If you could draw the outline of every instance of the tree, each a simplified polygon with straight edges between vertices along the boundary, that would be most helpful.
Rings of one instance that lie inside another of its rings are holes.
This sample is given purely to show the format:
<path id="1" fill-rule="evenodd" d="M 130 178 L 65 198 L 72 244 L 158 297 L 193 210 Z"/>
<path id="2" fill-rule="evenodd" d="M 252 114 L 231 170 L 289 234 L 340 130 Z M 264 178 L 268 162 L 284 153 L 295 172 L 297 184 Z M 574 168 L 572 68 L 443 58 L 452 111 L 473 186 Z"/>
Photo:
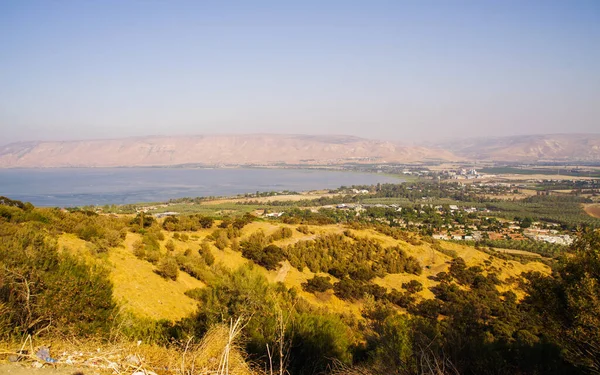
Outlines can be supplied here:
<path id="1" fill-rule="evenodd" d="M 402 288 L 406 290 L 409 294 L 417 293 L 423 290 L 423 288 L 422 283 L 417 280 L 412 280 L 410 281 L 402 284 Z"/>
<path id="2" fill-rule="evenodd" d="M 565 350 L 567 359 L 577 365 L 585 368 L 592 373 L 600 373 L 600 231 L 591 231 L 581 236 L 571 247 L 573 254 L 563 255 L 549 277 L 536 272 L 528 274 L 526 289 L 529 295 L 525 300 L 539 316 L 540 321 L 548 331 L 551 337 Z"/>
<path id="3" fill-rule="evenodd" d="M 329 289 L 334 288 L 330 281 L 331 280 L 329 276 L 324 277 L 315 275 L 312 279 L 307 280 L 307 282 L 302 283 L 302 287 L 305 291 L 314 293 L 315 292 L 324 292 Z"/>
<path id="4" fill-rule="evenodd" d="M 0 225 L 0 310 L 2 314 L 0 321 L 0 336 L 15 334 L 30 334 L 35 335 L 49 330 L 70 335 L 74 334 L 91 335 L 107 332 L 112 320 L 112 315 L 116 306 L 112 298 L 112 285 L 104 268 L 88 266 L 85 261 L 79 259 L 66 252 L 60 253 L 56 242 L 46 235 L 39 224 L 29 223 L 24 226 Z M 10 328 L 6 333 L 1 330 Z"/>
<path id="5" fill-rule="evenodd" d="M 199 222 L 202 228 L 208 229 L 212 227 L 214 222 L 215 221 L 211 218 L 202 216 L 204 217 L 200 217 Z"/>

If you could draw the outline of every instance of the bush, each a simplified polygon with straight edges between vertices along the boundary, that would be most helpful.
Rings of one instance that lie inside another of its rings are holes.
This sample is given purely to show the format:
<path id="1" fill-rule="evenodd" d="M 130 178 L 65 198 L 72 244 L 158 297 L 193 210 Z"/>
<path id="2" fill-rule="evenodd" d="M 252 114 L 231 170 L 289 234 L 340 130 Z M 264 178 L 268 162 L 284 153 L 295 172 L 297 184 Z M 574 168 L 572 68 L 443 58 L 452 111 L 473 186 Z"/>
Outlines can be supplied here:
<path id="1" fill-rule="evenodd" d="M 206 265 L 210 266 L 215 263 L 215 258 L 211 252 L 210 250 L 210 246 L 207 242 L 203 242 L 198 252 L 204 261 Z"/>
<path id="2" fill-rule="evenodd" d="M 280 240 L 292 237 L 293 233 L 291 229 L 287 227 L 282 227 L 278 229 L 275 232 L 269 236 L 268 241 L 271 242 Z"/>
<path id="3" fill-rule="evenodd" d="M 394 289 L 394 290 L 386 295 L 386 299 L 392 303 L 400 307 L 404 308 L 408 308 L 412 306 L 416 299 L 408 292 L 403 293 L 398 291 Z"/>
<path id="4" fill-rule="evenodd" d="M 151 215 L 147 215 L 143 213 L 138 213 L 135 218 L 131 219 L 130 224 L 135 229 L 142 229 L 151 227 L 156 221 Z"/>
<path id="5" fill-rule="evenodd" d="M 302 284 L 302 288 L 306 291 L 310 293 L 319 292 L 324 292 L 329 289 L 334 288 L 330 281 L 330 277 L 323 277 L 315 275 L 312 279 L 306 280 L 308 281 Z"/>
<path id="6" fill-rule="evenodd" d="M 423 286 L 422 283 L 417 280 L 412 280 L 410 281 L 402 284 L 402 288 L 406 290 L 408 293 L 412 294 L 417 293 L 423 290 Z"/>
<path id="7" fill-rule="evenodd" d="M 136 257 L 140 259 L 144 259 L 146 255 L 145 248 L 145 246 L 141 240 L 138 240 L 134 242 L 132 246 L 133 248 L 133 252 Z"/>
<path id="8" fill-rule="evenodd" d="M 180 255 L 176 256 L 176 259 L 179 269 L 184 272 L 195 278 L 208 284 L 213 280 L 213 276 L 211 270 L 207 266 L 203 259 L 199 255 L 195 254 L 189 254 L 187 255 Z"/>
<path id="9" fill-rule="evenodd" d="M 341 299 L 352 301 L 361 299 L 365 297 L 365 295 L 372 295 L 376 301 L 386 296 L 386 289 L 378 285 L 372 283 L 344 278 L 334 284 L 334 291 L 336 296 Z"/>
<path id="10" fill-rule="evenodd" d="M 301 225 L 296 228 L 297 231 L 306 235 L 311 234 L 309 227 L 306 225 Z"/>
<path id="11" fill-rule="evenodd" d="M 161 255 L 160 251 L 153 249 L 152 250 L 146 251 L 145 259 L 149 262 L 153 264 L 157 264 L 161 257 Z"/>
<path id="12" fill-rule="evenodd" d="M 0 335 L 25 334 L 37 334 L 48 331 L 59 332 L 69 335 L 102 335 L 108 333 L 115 307 L 112 297 L 112 285 L 105 269 L 91 266 L 65 252 L 59 253 L 57 244 L 47 237 L 39 226 L 28 223 L 24 226 L 14 227 L 7 224 L 0 225 L 0 309 L 3 313 L 0 322 L 4 327 L 4 332 L 0 331 Z"/>
<path id="13" fill-rule="evenodd" d="M 334 363 L 338 363 L 349 364 L 352 359 L 351 347 L 353 342 L 352 332 L 346 324 L 338 317 L 331 315 L 321 315 L 310 313 L 301 313 L 294 323 L 293 331 L 294 335 L 293 339 L 294 345 L 291 352 L 291 360 L 290 367 L 296 372 L 302 374 L 313 374 L 322 373 Z"/>
<path id="14" fill-rule="evenodd" d="M 235 238 L 231 240 L 231 242 L 230 246 L 232 251 L 240 251 L 240 248 L 239 241 Z"/>
<path id="15" fill-rule="evenodd" d="M 161 276 L 166 279 L 177 280 L 179 273 L 179 268 L 176 260 L 173 257 L 167 256 L 160 259 L 157 268 L 155 272 Z"/>
<path id="16" fill-rule="evenodd" d="M 200 226 L 205 229 L 208 229 L 212 227 L 214 223 L 214 221 L 212 218 L 208 217 L 200 217 L 199 222 Z"/>
<path id="17" fill-rule="evenodd" d="M 282 249 L 275 245 L 271 245 L 267 246 L 262 249 L 258 248 L 258 244 L 254 244 L 246 242 L 245 244 L 246 246 L 242 248 L 242 252 L 243 256 L 268 269 L 269 270 L 273 270 L 279 267 L 279 263 L 285 259 Z"/>
<path id="18" fill-rule="evenodd" d="M 165 243 L 165 247 L 168 251 L 173 252 L 175 249 L 175 245 L 173 241 L 172 240 L 168 240 L 166 244 Z"/>

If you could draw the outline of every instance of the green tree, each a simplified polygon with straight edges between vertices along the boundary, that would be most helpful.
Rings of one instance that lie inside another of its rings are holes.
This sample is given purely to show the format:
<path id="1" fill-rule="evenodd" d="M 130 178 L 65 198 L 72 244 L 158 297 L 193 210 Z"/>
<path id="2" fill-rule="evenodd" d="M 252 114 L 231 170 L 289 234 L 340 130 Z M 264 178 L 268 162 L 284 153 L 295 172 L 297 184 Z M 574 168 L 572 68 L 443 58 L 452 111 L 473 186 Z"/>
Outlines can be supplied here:
<path id="1" fill-rule="evenodd" d="M 325 277 L 315 275 L 312 279 L 306 280 L 308 281 L 302 284 L 302 288 L 306 291 L 310 293 L 319 292 L 324 292 L 329 289 L 333 289 L 333 284 L 330 282 L 331 278 L 327 276 Z"/>
<path id="2" fill-rule="evenodd" d="M 115 307 L 112 297 L 112 286 L 104 269 L 90 266 L 66 252 L 59 253 L 57 243 L 47 236 L 40 223 L 26 223 L 23 227 L 4 223 L 0 228 L 0 308 L 6 310 L 1 319 L 11 332 L 0 332 L 0 334 L 37 334 L 41 332 L 53 331 L 71 335 L 90 335 L 107 333 Z"/>
<path id="3" fill-rule="evenodd" d="M 575 364 L 587 369 L 590 373 L 600 373 L 600 232 L 596 230 L 584 234 L 574 243 L 571 249 L 573 253 L 561 257 L 550 276 L 546 276 L 539 273 L 531 273 L 527 276 L 528 282 L 525 289 L 529 294 L 525 302 L 531 306 L 553 340 L 559 344 L 565 351 L 566 357 Z"/>

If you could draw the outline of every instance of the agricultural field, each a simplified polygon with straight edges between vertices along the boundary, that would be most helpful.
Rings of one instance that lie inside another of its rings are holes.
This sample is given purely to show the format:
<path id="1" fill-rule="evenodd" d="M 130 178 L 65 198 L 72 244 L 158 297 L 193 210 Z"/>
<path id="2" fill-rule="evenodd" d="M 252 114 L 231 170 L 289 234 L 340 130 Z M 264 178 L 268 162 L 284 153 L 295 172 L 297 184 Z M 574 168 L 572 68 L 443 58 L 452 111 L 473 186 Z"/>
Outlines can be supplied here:
<path id="1" fill-rule="evenodd" d="M 600 204 L 596 203 L 592 204 L 590 204 L 584 205 L 584 211 L 589 215 L 595 218 L 600 218 Z"/>

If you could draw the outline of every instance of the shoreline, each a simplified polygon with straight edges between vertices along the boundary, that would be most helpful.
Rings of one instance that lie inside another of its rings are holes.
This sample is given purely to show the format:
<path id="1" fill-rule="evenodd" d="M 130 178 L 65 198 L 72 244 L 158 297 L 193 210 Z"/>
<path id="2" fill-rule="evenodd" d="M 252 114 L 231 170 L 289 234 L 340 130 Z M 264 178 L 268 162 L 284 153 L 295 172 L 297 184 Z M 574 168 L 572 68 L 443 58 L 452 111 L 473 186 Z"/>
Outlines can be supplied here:
<path id="1" fill-rule="evenodd" d="M 393 174 L 351 170 L 303 168 L 112 168 L 61 168 L 59 169 L 0 169 L 0 194 L 13 199 L 29 202 L 39 207 L 72 207 L 161 203 L 183 198 L 214 198 L 231 200 L 242 198 L 246 194 L 276 192 L 298 192 L 306 196 L 308 192 L 336 189 L 342 186 L 363 185 L 371 185 L 379 183 L 401 183 L 407 180 L 404 176 Z"/>

